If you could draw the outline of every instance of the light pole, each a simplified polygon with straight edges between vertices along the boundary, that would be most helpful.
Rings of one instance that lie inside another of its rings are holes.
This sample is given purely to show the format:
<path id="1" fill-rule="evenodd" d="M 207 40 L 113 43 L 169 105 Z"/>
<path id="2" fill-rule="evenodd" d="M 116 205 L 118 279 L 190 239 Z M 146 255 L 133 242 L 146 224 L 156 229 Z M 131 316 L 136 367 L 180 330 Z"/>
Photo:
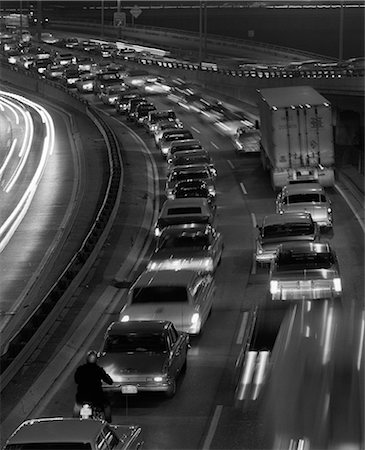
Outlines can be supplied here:
<path id="1" fill-rule="evenodd" d="M 202 61 L 202 25 L 203 21 L 202 14 L 202 1 L 200 0 L 199 3 L 199 65 L 201 65 Z"/>
<path id="2" fill-rule="evenodd" d="M 344 5 L 343 0 L 341 0 L 340 10 L 340 14 L 339 33 L 339 57 L 338 55 L 339 62 L 341 62 L 343 58 L 343 36 L 344 16 Z"/>
<path id="3" fill-rule="evenodd" d="M 104 35 L 104 0 L 101 0 L 101 36 L 103 39 Z"/>

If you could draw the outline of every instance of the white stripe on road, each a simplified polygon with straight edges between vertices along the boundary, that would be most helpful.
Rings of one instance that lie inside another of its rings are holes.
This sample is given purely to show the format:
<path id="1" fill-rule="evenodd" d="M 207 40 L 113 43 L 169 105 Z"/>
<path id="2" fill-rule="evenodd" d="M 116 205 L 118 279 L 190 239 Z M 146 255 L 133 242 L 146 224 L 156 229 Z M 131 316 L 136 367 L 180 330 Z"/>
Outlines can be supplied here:
<path id="1" fill-rule="evenodd" d="M 243 183 L 244 182 L 240 182 L 240 186 L 242 191 L 243 191 L 243 194 L 247 195 L 247 191 Z"/>
<path id="2" fill-rule="evenodd" d="M 255 275 L 257 271 L 256 256 L 256 252 L 253 252 L 253 256 L 251 274 L 254 275 Z M 254 230 L 256 229 L 257 225 L 257 220 L 255 214 L 256 213 L 251 213 L 251 217 L 252 223 Z M 254 248 L 255 246 L 255 238 L 254 240 Z"/>
<path id="3" fill-rule="evenodd" d="M 208 433 L 203 444 L 202 450 L 206 450 L 210 449 L 210 446 L 212 442 L 218 423 L 223 407 L 223 405 L 217 405 L 209 428 Z"/>
<path id="4" fill-rule="evenodd" d="M 352 205 L 350 201 L 341 188 L 336 184 L 335 183 L 335 187 L 336 189 L 344 199 L 348 205 L 358 221 L 364 233 L 365 233 L 365 226 L 363 221 L 355 209 Z"/>
<path id="5" fill-rule="evenodd" d="M 201 132 L 196 128 L 192 126 L 191 125 L 191 129 L 198 133 L 199 134 L 201 134 Z"/>
<path id="6" fill-rule="evenodd" d="M 243 341 L 243 337 L 246 329 L 249 313 L 247 310 L 246 312 L 244 312 L 240 328 L 237 338 L 236 343 L 237 344 L 241 345 Z"/>
<path id="7" fill-rule="evenodd" d="M 210 141 L 211 145 L 217 149 L 221 148 L 220 147 L 214 143 L 215 142 Z"/>
<path id="8" fill-rule="evenodd" d="M 227 162 L 232 169 L 233 169 L 234 171 L 235 167 L 231 161 L 229 160 L 227 160 Z"/>
<path id="9" fill-rule="evenodd" d="M 256 228 L 257 224 L 257 220 L 255 214 L 256 213 L 251 213 L 251 217 L 253 228 Z"/>

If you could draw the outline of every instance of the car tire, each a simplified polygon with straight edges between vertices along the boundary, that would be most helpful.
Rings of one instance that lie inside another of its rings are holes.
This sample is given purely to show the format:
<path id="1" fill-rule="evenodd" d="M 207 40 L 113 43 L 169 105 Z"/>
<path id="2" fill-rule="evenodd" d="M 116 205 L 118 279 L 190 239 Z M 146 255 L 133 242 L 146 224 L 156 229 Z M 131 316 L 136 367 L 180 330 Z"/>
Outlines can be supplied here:
<path id="1" fill-rule="evenodd" d="M 169 387 L 169 389 L 165 392 L 165 396 L 168 398 L 173 398 L 176 393 L 176 380 L 177 379 L 173 378 Z"/>

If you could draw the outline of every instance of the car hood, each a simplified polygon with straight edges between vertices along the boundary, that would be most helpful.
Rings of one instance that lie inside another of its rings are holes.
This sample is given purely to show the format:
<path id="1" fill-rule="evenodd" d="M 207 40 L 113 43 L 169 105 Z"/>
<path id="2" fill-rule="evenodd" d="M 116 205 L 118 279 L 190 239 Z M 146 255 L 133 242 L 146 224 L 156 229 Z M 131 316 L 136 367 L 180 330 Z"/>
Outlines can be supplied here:
<path id="1" fill-rule="evenodd" d="M 98 362 L 111 376 L 113 379 L 113 374 L 136 374 L 161 373 L 165 363 L 168 359 L 168 353 L 159 354 L 147 352 L 136 352 L 134 353 L 111 353 L 99 358 Z"/>
<path id="2" fill-rule="evenodd" d="M 293 270 L 283 271 L 277 272 L 272 274 L 272 280 L 284 281 L 305 280 L 331 280 L 334 278 L 338 277 L 338 271 L 335 269 L 303 269 L 301 270 Z"/>

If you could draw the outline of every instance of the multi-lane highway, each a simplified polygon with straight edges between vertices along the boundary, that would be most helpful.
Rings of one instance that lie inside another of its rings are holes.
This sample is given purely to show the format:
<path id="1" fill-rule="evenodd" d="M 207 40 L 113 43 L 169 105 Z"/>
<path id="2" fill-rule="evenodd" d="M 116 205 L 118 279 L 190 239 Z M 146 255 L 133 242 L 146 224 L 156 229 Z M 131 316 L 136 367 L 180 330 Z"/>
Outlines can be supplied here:
<path id="1" fill-rule="evenodd" d="M 160 109 L 173 108 L 184 124 L 213 156 L 218 173 L 217 184 L 217 227 L 223 235 L 225 246 L 222 262 L 215 275 L 217 288 L 213 310 L 202 335 L 193 339 L 186 373 L 180 381 L 176 397 L 168 400 L 158 395 L 116 396 L 112 397 L 113 423 L 136 423 L 143 427 L 147 449 L 297 448 L 292 446 L 295 441 L 304 448 L 321 448 L 317 443 L 325 443 L 328 448 L 361 448 L 363 407 L 360 394 L 364 365 L 360 350 L 364 332 L 362 310 L 364 295 L 363 224 L 355 216 L 338 189 L 329 190 L 334 212 L 334 233 L 325 235 L 337 252 L 342 275 L 344 293 L 341 310 L 333 313 L 336 334 L 331 324 L 326 326 L 330 333 L 326 340 L 336 344 L 323 367 L 308 342 L 306 353 L 300 336 L 288 332 L 282 339 L 290 339 L 294 345 L 277 349 L 276 360 L 272 359 L 270 385 L 262 398 L 237 404 L 235 400 L 235 363 L 243 344 L 248 312 L 256 306 L 264 306 L 267 300 L 268 272 L 253 263 L 255 226 L 265 214 L 275 211 L 275 196 L 257 155 L 237 156 L 230 137 L 219 127 L 188 105 L 181 106 L 164 96 L 151 96 L 150 100 Z M 89 348 L 99 349 L 106 326 L 116 318 L 125 301 L 126 289 L 116 282 L 119 271 L 138 234 L 136 228 L 143 223 L 143 206 L 149 196 L 155 196 L 154 212 L 164 200 L 165 162 L 144 130 L 129 124 L 111 108 L 104 105 L 89 93 L 86 98 L 107 115 L 106 119 L 122 144 L 125 175 L 125 192 L 115 225 L 97 263 L 79 291 L 77 302 L 54 327 L 50 340 L 40 345 L 30 364 L 23 368 L 8 386 L 3 397 L 2 425 L 5 437 L 26 417 L 71 416 L 75 390 L 73 372 Z M 144 267 L 153 248 L 152 232 L 146 249 L 137 271 Z M 322 424 L 320 433 L 312 427 L 309 418 L 313 415 Z M 289 330 L 305 316 L 298 313 L 288 325 Z M 352 427 L 338 426 L 349 422 L 349 417 L 358 419 Z M 309 366 L 300 367 L 302 352 Z M 278 420 L 287 414 L 291 416 L 291 421 Z M 313 330 L 319 327 L 317 318 L 312 324 Z M 279 363 L 284 354 L 285 364 Z M 319 334 L 314 330 L 313 339 Z"/>

